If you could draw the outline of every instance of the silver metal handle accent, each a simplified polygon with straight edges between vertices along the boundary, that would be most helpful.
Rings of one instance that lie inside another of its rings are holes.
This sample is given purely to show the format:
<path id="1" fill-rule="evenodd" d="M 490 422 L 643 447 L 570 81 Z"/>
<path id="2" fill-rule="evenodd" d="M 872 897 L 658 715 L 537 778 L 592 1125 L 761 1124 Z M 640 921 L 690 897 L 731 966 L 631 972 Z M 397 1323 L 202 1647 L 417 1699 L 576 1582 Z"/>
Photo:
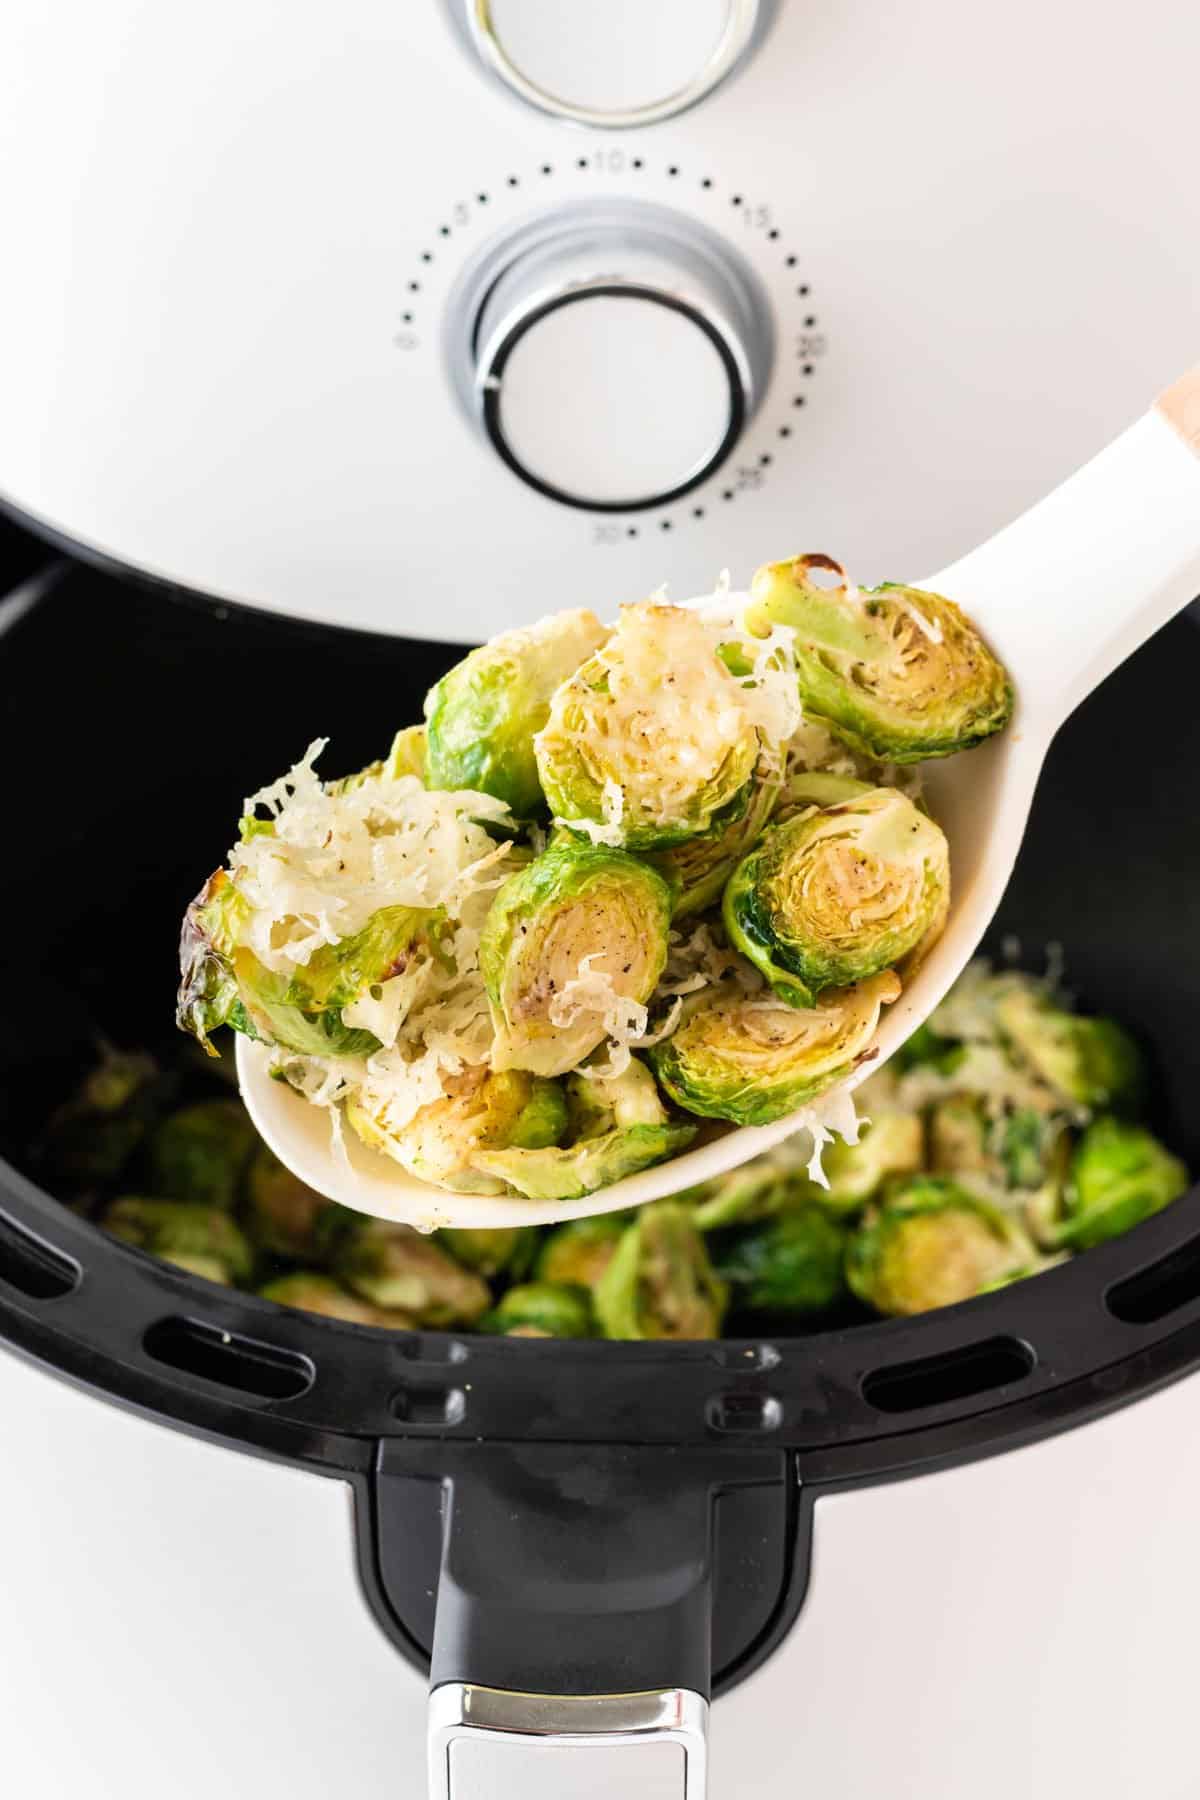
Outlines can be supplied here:
<path id="1" fill-rule="evenodd" d="M 476 51 L 488 67 L 523 100 L 546 113 L 574 124 L 603 129 L 619 129 L 651 125 L 680 113 L 699 102 L 730 74 L 751 43 L 759 20 L 760 0 L 728 0 L 725 25 L 712 51 L 690 81 L 657 101 L 619 109 L 592 108 L 567 101 L 534 82 L 515 64 L 505 48 L 493 18 L 491 0 L 464 0 L 467 29 Z"/>
<path id="2" fill-rule="evenodd" d="M 698 1693 L 685 1689 L 593 1696 L 563 1696 L 517 1693 L 459 1683 L 445 1683 L 430 1694 L 428 1742 L 429 1800 L 612 1800 L 612 1795 L 636 1794 L 638 1800 L 705 1800 L 708 1702 Z M 570 1763 L 564 1766 L 561 1751 L 571 1749 Z"/>

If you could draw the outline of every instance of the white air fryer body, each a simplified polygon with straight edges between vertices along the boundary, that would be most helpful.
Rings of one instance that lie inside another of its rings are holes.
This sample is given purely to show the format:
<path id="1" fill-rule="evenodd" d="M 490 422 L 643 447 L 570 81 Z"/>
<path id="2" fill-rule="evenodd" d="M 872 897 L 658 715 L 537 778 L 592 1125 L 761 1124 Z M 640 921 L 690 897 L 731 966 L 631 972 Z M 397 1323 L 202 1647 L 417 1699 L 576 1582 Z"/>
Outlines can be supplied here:
<path id="1" fill-rule="evenodd" d="M 0 308 L 0 490 L 11 507 L 122 562 L 255 605 L 443 640 L 471 640 L 569 601 L 605 608 L 667 580 L 675 595 L 704 590 L 724 566 L 742 579 L 764 556 L 827 549 L 866 578 L 916 577 L 949 563 L 1066 475 L 1196 357 L 1200 303 L 1200 186 L 1194 180 L 1200 11 L 1177 0 L 1148 0 L 1128 17 L 1075 0 L 1014 0 L 1001 10 L 936 0 L 917 5 L 720 4 L 718 0 L 492 0 L 216 0 L 199 10 L 163 0 L 10 0 L 0 24 L 0 204 L 8 271 Z M 720 72 L 724 15 L 733 73 L 688 109 L 646 127 L 579 127 L 521 98 L 522 71 L 577 105 L 655 109 L 656 96 Z M 465 283 L 488 255 L 509 272 L 498 315 Z M 478 414 L 497 391 L 521 477 L 486 435 Z M 502 81 L 470 39 L 489 15 L 515 71 Z M 531 261 L 526 235 L 549 215 L 561 257 Z M 699 263 L 683 254 L 662 213 L 707 239 Z M 600 511 L 548 497 L 527 475 L 608 508 Z M 630 205 L 659 209 L 649 236 L 630 225 Z M 500 390 L 489 358 L 516 335 Z M 610 277 L 642 299 L 583 292 Z M 588 237 L 587 207 L 610 208 L 606 230 Z M 748 299 L 742 318 L 729 317 L 729 284 Z"/>
<path id="2" fill-rule="evenodd" d="M 838 1800 L 884 1792 L 933 1800 L 1060 1800 L 1064 1794 L 1190 1800 L 1194 1793 L 1195 1496 L 1200 1480 L 1194 1377 L 1121 1413 L 1025 1449 L 942 1473 L 821 1499 L 816 1506 L 813 1583 L 793 1633 L 760 1671 L 711 1710 L 711 1800 L 767 1800 L 807 1792 Z M 342 1483 L 211 1446 L 116 1410 L 5 1354 L 0 1357 L 0 1406 L 7 1430 L 0 1526 L 8 1550 L 0 1665 L 7 1791 L 26 1800 L 59 1800 L 81 1793 L 132 1800 L 209 1800 L 215 1792 L 325 1800 L 332 1791 L 362 1800 L 415 1800 L 424 1790 L 426 1685 L 383 1638 L 356 1589 L 349 1497 Z"/>

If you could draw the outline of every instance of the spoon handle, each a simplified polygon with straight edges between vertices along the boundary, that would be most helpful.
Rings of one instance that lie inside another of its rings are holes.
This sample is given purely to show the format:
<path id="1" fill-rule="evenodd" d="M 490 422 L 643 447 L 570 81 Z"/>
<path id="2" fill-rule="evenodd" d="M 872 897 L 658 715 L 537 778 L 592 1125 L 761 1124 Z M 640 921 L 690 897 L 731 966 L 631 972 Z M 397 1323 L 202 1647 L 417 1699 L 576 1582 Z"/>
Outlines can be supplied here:
<path id="1" fill-rule="evenodd" d="M 1156 405 L 1067 481 L 1013 523 L 927 584 L 959 602 L 979 623 L 1014 675 L 1025 726 L 1050 736 L 1082 699 L 1159 627 L 1200 594 L 1200 364 L 1162 394 Z"/>

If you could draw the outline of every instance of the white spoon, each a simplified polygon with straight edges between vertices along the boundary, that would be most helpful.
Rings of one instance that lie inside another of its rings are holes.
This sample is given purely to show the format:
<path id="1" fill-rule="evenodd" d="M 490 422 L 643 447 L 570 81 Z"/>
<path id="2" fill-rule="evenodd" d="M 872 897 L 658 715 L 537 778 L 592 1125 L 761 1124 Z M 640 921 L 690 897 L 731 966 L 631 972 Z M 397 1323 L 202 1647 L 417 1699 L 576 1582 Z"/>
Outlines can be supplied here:
<path id="1" fill-rule="evenodd" d="M 954 598 L 979 626 L 1013 675 L 1017 711 L 1010 729 L 968 754 L 927 765 L 927 788 L 932 810 L 945 829 L 953 852 L 953 904 L 945 934 L 900 999 L 885 1012 L 875 1042 L 879 1053 L 845 1084 L 850 1088 L 879 1068 L 936 1006 L 970 958 L 999 904 L 1017 855 L 1041 764 L 1057 729 L 1092 689 L 1200 591 L 1200 365 L 1161 396 L 1154 407 L 1056 491 L 981 547 L 919 585 Z M 349 1166 L 334 1153 L 328 1116 L 268 1075 L 268 1050 L 239 1036 L 236 1060 L 242 1094 L 255 1126 L 281 1160 L 311 1187 L 351 1208 L 418 1227 L 494 1227 L 565 1220 L 648 1202 L 729 1170 L 778 1143 L 797 1127 L 795 1117 L 757 1128 L 741 1128 L 578 1201 L 544 1201 L 454 1193 L 429 1186 L 345 1132 Z"/>

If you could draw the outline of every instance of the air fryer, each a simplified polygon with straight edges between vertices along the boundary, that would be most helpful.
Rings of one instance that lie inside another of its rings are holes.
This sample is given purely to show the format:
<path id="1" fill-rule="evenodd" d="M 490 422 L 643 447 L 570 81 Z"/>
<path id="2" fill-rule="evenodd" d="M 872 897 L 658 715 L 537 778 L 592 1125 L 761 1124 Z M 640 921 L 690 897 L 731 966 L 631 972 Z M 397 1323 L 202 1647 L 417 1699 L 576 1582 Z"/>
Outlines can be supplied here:
<path id="1" fill-rule="evenodd" d="M 1200 1188 L 1121 1238 L 1037 1277 L 932 1315 L 792 1335 L 692 1344 L 544 1342 L 374 1331 L 304 1315 L 185 1276 L 107 1238 L 21 1172 L 21 1147 L 87 1055 L 92 1035 L 161 1042 L 171 1014 L 176 921 L 200 871 L 215 861 L 245 785 L 266 777 L 319 725 L 348 769 L 365 761 L 458 652 L 279 621 L 70 570 L 0 635 L 6 764 L 9 855 L 3 891 L 4 989 L 21 1027 L 3 1034 L 4 1164 L 0 1224 L 0 1329 L 8 1346 L 104 1399 L 203 1437 L 349 1483 L 362 1598 L 399 1654 L 429 1676 L 433 1793 L 539 1792 L 539 1756 L 550 1743 L 577 1751 L 574 1781 L 644 1782 L 647 1793 L 702 1793 L 706 1706 L 802 1634 L 823 1496 L 984 1458 L 1084 1423 L 1189 1373 L 1200 1359 Z M 1200 665 L 1200 633 L 1186 616 L 1169 626 L 1102 687 L 1064 731 L 1047 764 L 1027 842 L 996 928 L 1037 962 L 1050 935 L 1062 940 L 1072 987 L 1139 1029 L 1157 1060 L 1158 1128 L 1196 1165 L 1197 856 L 1191 795 L 1200 753 L 1200 718 L 1191 702 Z M 410 1745 L 401 1792 L 419 1785 Z"/>

